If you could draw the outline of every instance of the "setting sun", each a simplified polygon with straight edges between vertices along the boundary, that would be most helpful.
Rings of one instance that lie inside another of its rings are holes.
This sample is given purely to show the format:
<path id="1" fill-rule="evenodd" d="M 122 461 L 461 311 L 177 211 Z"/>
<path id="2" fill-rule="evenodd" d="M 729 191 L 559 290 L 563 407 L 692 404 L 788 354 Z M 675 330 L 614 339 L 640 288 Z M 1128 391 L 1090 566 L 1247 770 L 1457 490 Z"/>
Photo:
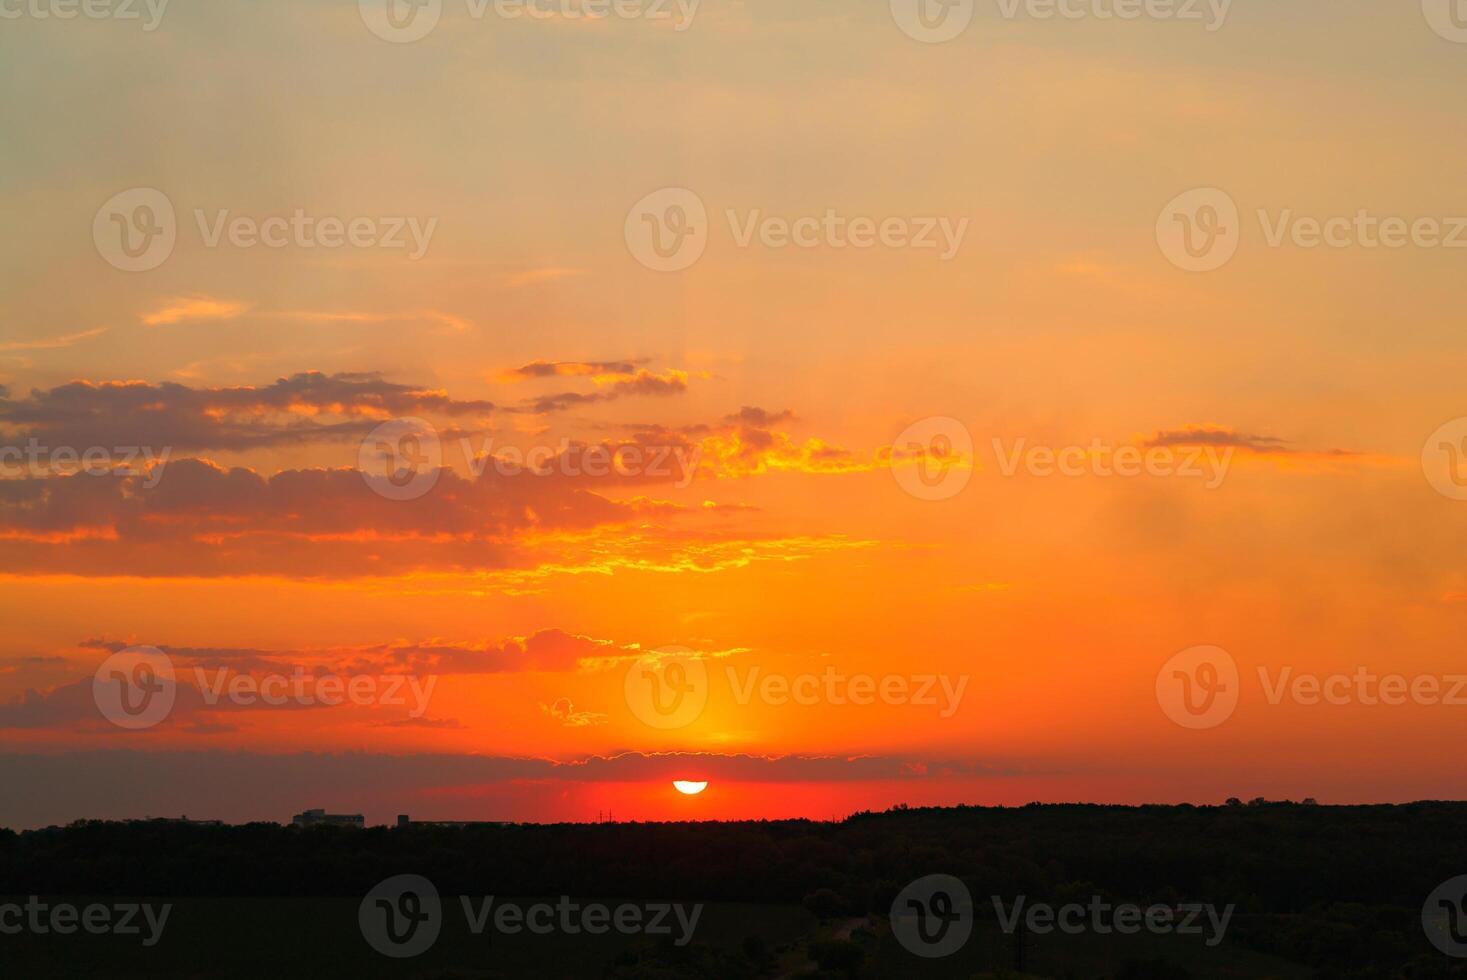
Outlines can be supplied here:
<path id="1" fill-rule="evenodd" d="M 694 781 L 678 780 L 673 782 L 675 789 L 680 793 L 687 795 L 697 795 L 703 792 L 709 784 L 705 781 Z"/>

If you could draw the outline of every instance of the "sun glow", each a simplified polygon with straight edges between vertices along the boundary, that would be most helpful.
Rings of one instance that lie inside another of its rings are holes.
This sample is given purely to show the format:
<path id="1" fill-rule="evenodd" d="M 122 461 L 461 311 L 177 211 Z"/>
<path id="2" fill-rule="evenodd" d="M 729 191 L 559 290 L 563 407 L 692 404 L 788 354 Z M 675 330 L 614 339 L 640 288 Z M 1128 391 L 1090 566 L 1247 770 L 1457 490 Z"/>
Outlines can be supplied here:
<path id="1" fill-rule="evenodd" d="M 678 780 L 673 782 L 674 787 L 679 792 L 685 795 L 695 795 L 699 794 L 705 790 L 708 784 L 706 781 L 694 781 Z"/>

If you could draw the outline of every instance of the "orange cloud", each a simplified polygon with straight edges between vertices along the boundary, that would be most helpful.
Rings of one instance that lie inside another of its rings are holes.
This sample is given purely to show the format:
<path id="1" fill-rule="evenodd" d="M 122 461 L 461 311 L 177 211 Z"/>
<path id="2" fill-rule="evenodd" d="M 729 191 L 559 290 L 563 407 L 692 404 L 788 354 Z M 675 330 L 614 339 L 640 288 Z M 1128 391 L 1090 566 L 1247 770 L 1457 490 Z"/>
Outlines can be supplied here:
<path id="1" fill-rule="evenodd" d="M 226 320 L 238 317 L 249 309 L 249 304 L 220 300 L 204 296 L 174 298 L 164 306 L 150 313 L 144 314 L 140 320 L 147 326 L 168 325 L 186 321 L 211 320 Z"/>

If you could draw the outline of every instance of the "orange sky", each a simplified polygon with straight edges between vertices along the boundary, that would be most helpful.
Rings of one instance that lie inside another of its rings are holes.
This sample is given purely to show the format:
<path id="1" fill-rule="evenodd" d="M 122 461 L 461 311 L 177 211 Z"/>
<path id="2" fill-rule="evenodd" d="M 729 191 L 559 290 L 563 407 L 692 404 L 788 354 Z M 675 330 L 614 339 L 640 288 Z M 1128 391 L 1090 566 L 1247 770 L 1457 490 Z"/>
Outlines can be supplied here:
<path id="1" fill-rule="evenodd" d="M 0 614 L 0 778 L 23 791 L 0 805 L 0 825 L 157 813 L 280 820 L 305 807 L 471 820 L 821 816 L 906 803 L 1219 801 L 1234 794 L 1353 801 L 1454 797 L 1466 772 L 1448 753 L 1467 703 L 1455 686 L 1467 590 L 1461 559 L 1467 504 L 1454 496 L 1446 445 L 1466 446 L 1459 252 L 1447 247 L 1307 247 L 1268 239 L 1279 216 L 1467 217 L 1459 106 L 1467 48 L 1439 34 L 1413 5 L 1232 6 L 1225 24 L 1006 17 L 991 3 L 952 41 L 920 44 L 883 5 L 703 2 L 691 24 L 474 18 L 451 2 L 431 34 L 406 44 L 373 36 L 354 3 L 169 8 L 154 31 L 121 22 L 18 19 L 0 35 L 0 63 L 25 95 L 1 106 L 0 194 L 12 231 L 0 240 L 0 450 Z M 1236 256 L 1212 272 L 1181 271 L 1156 236 L 1168 201 L 1193 188 L 1218 188 L 1238 207 Z M 175 673 L 167 717 L 134 731 L 112 723 L 93 689 L 100 666 L 131 647 L 155 648 Z M 1236 667 L 1235 705 L 1210 728 L 1177 724 L 1159 702 L 1177 652 L 1218 646 Z M 202 697 L 207 679 L 255 684 L 298 672 L 370 686 L 364 703 L 262 705 Z M 1314 705 L 1290 683 L 1359 673 L 1435 679 L 1442 696 L 1373 704 L 1368 690 Z M 405 245 L 329 244 L 294 230 L 275 248 L 219 229 L 300 213 Z M 697 258 L 660 272 L 641 231 L 696 198 Z M 130 272 L 120 241 L 161 197 L 172 208 L 171 245 L 155 266 Z M 695 672 L 696 711 L 665 728 L 639 699 L 674 662 Z M 931 230 L 938 247 L 841 243 L 823 222 L 831 215 Z M 96 448 L 133 471 L 74 474 L 49 452 Z M 766 218 L 819 230 L 808 248 L 754 231 Z M 699 798 L 671 790 L 681 777 L 711 781 Z"/>

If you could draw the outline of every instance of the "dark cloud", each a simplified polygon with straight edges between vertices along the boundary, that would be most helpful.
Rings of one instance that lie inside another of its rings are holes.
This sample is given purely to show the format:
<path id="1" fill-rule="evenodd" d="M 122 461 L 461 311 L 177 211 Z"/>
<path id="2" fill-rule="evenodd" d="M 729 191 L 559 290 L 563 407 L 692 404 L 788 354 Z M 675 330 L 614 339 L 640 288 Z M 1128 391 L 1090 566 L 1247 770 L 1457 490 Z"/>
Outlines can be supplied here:
<path id="1" fill-rule="evenodd" d="M 570 361 L 556 362 L 538 361 L 504 372 L 503 379 L 509 381 L 516 381 L 556 377 L 593 376 L 600 375 L 631 375 L 642 365 L 646 363 L 646 359 L 615 361 Z"/>
<path id="2" fill-rule="evenodd" d="M 0 393 L 0 425 L 17 444 L 32 439 L 47 447 L 167 447 L 176 451 L 242 450 L 359 437 L 386 418 L 416 415 L 431 415 L 463 418 L 488 416 L 495 407 L 488 401 L 459 401 L 432 389 L 389 382 L 374 374 L 305 372 L 261 386 L 195 388 L 175 383 L 77 381 L 14 399 Z"/>
<path id="3" fill-rule="evenodd" d="M 675 370 L 660 374 L 645 370 L 639 371 L 613 380 L 601 390 L 589 393 L 566 392 L 547 395 L 527 400 L 516 410 L 536 414 L 556 412 L 591 404 L 609 402 L 628 396 L 664 397 L 685 393 L 688 387 L 686 374 Z"/>
<path id="4" fill-rule="evenodd" d="M 542 786 L 559 808 L 561 791 L 576 784 L 668 782 L 679 777 L 767 784 L 888 780 L 914 783 L 945 778 L 985 779 L 1034 773 L 1015 763 L 900 756 L 835 757 L 798 755 L 775 757 L 695 753 L 625 754 L 563 762 L 541 759 L 435 754 L 265 754 L 217 751 L 154 752 L 120 750 L 32 754 L 0 754 L 0 784 L 8 789 L 0 799 L 0 826 L 27 828 L 87 818 L 131 818 L 162 814 L 285 822 L 306 807 L 323 806 L 337 812 L 363 812 L 370 822 L 386 823 L 398 812 L 447 820 L 481 811 L 480 797 L 495 799 L 493 819 L 529 819 L 543 814 L 511 811 L 514 806 L 534 806 L 530 791 Z"/>
<path id="5" fill-rule="evenodd" d="M 444 468 L 430 491 L 417 500 L 391 500 L 375 492 L 357 469 L 288 470 L 266 477 L 246 468 L 225 469 L 203 460 L 173 460 L 148 479 L 78 475 L 0 482 L 0 538 L 6 538 L 8 571 L 72 571 L 87 574 L 140 574 L 356 576 L 399 573 L 419 568 L 478 569 L 511 566 L 517 534 L 532 531 L 589 529 L 635 519 L 637 510 L 576 486 L 593 480 L 558 473 L 505 475 L 491 466 L 473 480 Z"/>

